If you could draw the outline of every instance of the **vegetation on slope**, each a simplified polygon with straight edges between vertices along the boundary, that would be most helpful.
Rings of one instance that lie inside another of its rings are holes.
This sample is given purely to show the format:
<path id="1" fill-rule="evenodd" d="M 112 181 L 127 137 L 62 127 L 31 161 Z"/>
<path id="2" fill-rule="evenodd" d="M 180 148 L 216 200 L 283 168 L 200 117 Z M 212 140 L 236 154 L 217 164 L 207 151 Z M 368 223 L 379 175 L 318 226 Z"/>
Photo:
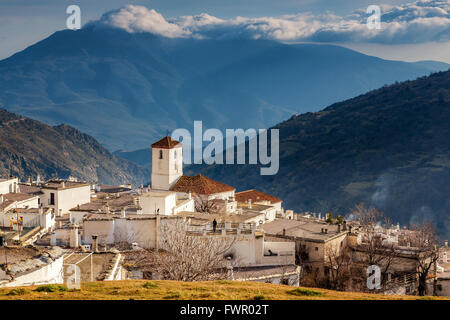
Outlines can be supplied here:
<path id="1" fill-rule="evenodd" d="M 440 297 L 427 297 L 373 294 L 349 292 L 342 292 L 312 288 L 295 288 L 288 286 L 254 282 L 224 281 L 193 282 L 130 280 L 114 281 L 83 283 L 80 290 L 72 289 L 54 285 L 13 288 L 0 288 L 0 299 L 19 299 L 72 300 L 85 299 L 96 300 L 150 299 L 155 300 L 411 300 L 434 299 L 447 299 Z"/>
<path id="2" fill-rule="evenodd" d="M 138 184 L 148 181 L 150 175 L 147 170 L 127 161 L 114 156 L 92 137 L 64 124 L 52 127 L 34 120 L 16 115 L 0 108 L 0 177 L 6 177 L 12 174 L 24 179 L 33 174 L 35 179 L 38 173 L 43 179 L 53 177 L 66 178 L 71 175 L 82 180 L 111 184 L 122 184 L 127 183 Z"/>
<path id="3" fill-rule="evenodd" d="M 284 200 L 284 207 L 294 209 L 298 212 L 305 211 L 328 212 L 347 214 L 354 205 L 361 202 L 376 206 L 397 222 L 404 224 L 426 220 L 435 221 L 439 235 L 447 239 L 450 234 L 450 202 L 448 197 L 450 191 L 450 107 L 450 71 L 438 73 L 412 81 L 408 81 L 379 89 L 346 101 L 334 104 L 322 111 L 295 116 L 276 126 L 280 131 L 280 169 L 276 176 L 261 176 L 257 165 L 243 165 L 191 166 L 191 172 L 198 172 L 232 185 L 241 190 L 255 188 L 272 194 Z"/>

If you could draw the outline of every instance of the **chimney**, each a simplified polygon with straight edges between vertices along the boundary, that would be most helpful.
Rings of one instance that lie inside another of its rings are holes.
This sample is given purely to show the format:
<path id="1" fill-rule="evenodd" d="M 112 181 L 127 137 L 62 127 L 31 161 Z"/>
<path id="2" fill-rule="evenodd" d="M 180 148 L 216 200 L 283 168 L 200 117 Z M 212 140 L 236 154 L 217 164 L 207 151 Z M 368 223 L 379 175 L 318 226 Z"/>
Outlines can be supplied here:
<path id="1" fill-rule="evenodd" d="M 96 253 L 98 252 L 98 236 L 96 235 L 92 235 L 92 251 Z"/>
<path id="2" fill-rule="evenodd" d="M 122 218 L 126 218 L 126 212 L 125 208 L 122 208 L 121 211 Z"/>
<path id="3" fill-rule="evenodd" d="M 341 231 L 341 225 L 340 224 L 336 225 L 338 226 L 338 228 L 337 232 L 340 233 Z"/>
<path id="4" fill-rule="evenodd" d="M 50 242 L 50 246 L 56 246 L 57 242 L 56 238 L 56 234 L 57 233 L 53 232 L 51 234 Z"/>
<path id="5" fill-rule="evenodd" d="M 64 187 L 65 189 L 65 181 L 62 181 L 61 185 L 63 189 Z"/>
<path id="6" fill-rule="evenodd" d="M 190 190 L 188 194 L 188 199 L 191 200 L 192 198 L 192 194 Z"/>
<path id="7" fill-rule="evenodd" d="M 345 220 L 343 223 L 343 231 L 347 231 L 347 224 Z"/>
<path id="8" fill-rule="evenodd" d="M 250 199 L 248 199 L 248 209 L 252 209 L 252 200 Z"/>
<path id="9" fill-rule="evenodd" d="M 71 248 L 75 248 L 79 247 L 79 240 L 78 229 L 78 225 L 74 224 L 70 226 L 70 246 Z"/>
<path id="10" fill-rule="evenodd" d="M 444 247 L 446 247 L 447 249 L 448 245 L 448 240 L 445 240 L 444 243 Z M 1 204 L 1 200 L 0 202 Z"/>
<path id="11" fill-rule="evenodd" d="M 30 185 L 33 184 L 33 177 L 31 174 L 29 177 L 29 181 Z"/>

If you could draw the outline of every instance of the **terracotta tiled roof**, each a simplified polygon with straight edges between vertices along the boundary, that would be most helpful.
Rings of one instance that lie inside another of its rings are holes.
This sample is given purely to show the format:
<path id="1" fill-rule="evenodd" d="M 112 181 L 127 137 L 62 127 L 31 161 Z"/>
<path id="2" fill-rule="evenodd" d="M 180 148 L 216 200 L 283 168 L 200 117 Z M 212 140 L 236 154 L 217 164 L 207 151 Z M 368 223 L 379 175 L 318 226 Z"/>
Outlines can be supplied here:
<path id="1" fill-rule="evenodd" d="M 105 206 L 108 205 L 111 212 L 117 212 L 123 209 L 138 208 L 134 201 L 135 196 L 128 194 L 123 194 L 119 197 L 110 199 L 93 199 L 88 203 L 79 205 L 79 206 L 70 209 L 70 211 L 80 211 L 93 212 L 100 211 L 104 210 Z"/>
<path id="2" fill-rule="evenodd" d="M 271 204 L 282 202 L 282 200 L 274 196 L 255 190 L 251 189 L 252 190 L 241 191 L 243 192 L 237 192 L 235 195 L 236 201 L 241 202 L 246 202 L 250 199 L 251 199 L 253 203 L 264 201 L 270 201 Z"/>
<path id="3" fill-rule="evenodd" d="M 159 148 L 170 149 L 176 147 L 180 147 L 182 146 L 180 142 L 172 139 L 170 136 L 167 136 L 152 144 L 152 148 Z"/>
<path id="4" fill-rule="evenodd" d="M 100 189 L 100 192 L 109 193 L 116 193 L 127 192 L 132 190 L 131 188 L 118 186 L 103 185 L 99 185 Z"/>
<path id="5" fill-rule="evenodd" d="M 72 188 L 85 187 L 90 185 L 89 183 L 83 182 L 61 180 L 59 180 L 53 179 L 55 180 L 52 180 L 48 181 L 42 185 L 42 188 L 47 189 L 65 189 Z"/>
<path id="6" fill-rule="evenodd" d="M 218 193 L 231 191 L 235 191 L 235 188 L 220 182 L 214 180 L 200 174 L 196 176 L 184 176 L 180 177 L 176 184 L 171 188 L 171 191 L 182 192 L 188 193 L 189 192 L 196 194 L 208 195 Z"/>
<path id="7" fill-rule="evenodd" d="M 20 193 L 31 194 L 43 194 L 41 190 L 40 191 L 40 187 L 32 185 L 23 184 L 19 184 Z"/>
<path id="8" fill-rule="evenodd" d="M 36 197 L 35 195 L 23 193 L 8 193 L 3 195 L 4 199 L 4 200 L 17 201 L 22 201 L 30 199 Z"/>

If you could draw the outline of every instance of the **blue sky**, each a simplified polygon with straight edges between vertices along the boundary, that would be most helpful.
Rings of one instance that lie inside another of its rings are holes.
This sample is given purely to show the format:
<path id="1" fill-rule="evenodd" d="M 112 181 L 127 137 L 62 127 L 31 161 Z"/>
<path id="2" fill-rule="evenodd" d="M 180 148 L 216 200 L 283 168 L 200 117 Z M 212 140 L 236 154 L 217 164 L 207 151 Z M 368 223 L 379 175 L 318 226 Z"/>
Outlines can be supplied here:
<path id="1" fill-rule="evenodd" d="M 417 12 L 416 7 L 402 7 L 385 16 L 385 20 L 392 19 L 382 35 L 369 34 L 355 22 L 365 19 L 363 10 L 370 4 L 383 5 L 383 10 L 412 1 L 402 0 L 285 0 L 165 0 L 139 1 L 107 0 L 32 0 L 0 0 L 0 59 L 21 50 L 58 30 L 64 29 L 67 17 L 66 11 L 67 5 L 76 4 L 81 8 L 83 26 L 89 21 L 100 19 L 105 12 L 118 9 L 128 4 L 145 7 L 149 10 L 153 9 L 171 24 L 175 23 L 183 28 L 183 32 L 205 36 L 219 36 L 225 33 L 229 35 L 259 28 L 270 28 L 269 32 L 260 30 L 251 36 L 274 38 L 283 41 L 306 41 L 336 43 L 384 58 L 411 61 L 430 59 L 450 62 L 450 42 L 446 41 L 448 34 L 449 15 L 445 15 L 445 9 L 450 2 L 446 0 L 430 0 L 434 4 L 444 8 L 444 16 L 440 13 L 426 13 L 428 21 L 424 22 L 419 19 L 411 20 Z M 195 16 L 205 12 L 222 23 L 208 24 L 208 28 L 190 24 L 186 19 L 180 21 L 179 16 Z M 319 24 L 327 24 L 327 33 L 320 30 L 314 30 L 306 34 L 295 29 L 312 23 Z M 244 21 L 236 22 L 237 16 L 244 17 Z M 295 17 L 277 19 L 287 15 Z M 403 29 L 397 27 L 403 23 Z M 308 17 L 302 16 L 308 12 Z"/>

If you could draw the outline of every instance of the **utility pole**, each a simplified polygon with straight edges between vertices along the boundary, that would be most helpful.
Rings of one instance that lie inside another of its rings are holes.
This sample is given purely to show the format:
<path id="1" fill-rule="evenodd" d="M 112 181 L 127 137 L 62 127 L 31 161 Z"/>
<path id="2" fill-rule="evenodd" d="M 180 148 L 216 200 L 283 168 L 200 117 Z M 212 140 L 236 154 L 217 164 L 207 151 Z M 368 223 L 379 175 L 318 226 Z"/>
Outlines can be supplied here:
<path id="1" fill-rule="evenodd" d="M 93 253 L 91 253 L 91 282 L 95 281 L 94 280 L 93 271 Z"/>
<path id="2" fill-rule="evenodd" d="M 3 240 L 3 244 L 5 255 L 5 259 L 6 269 L 8 266 L 7 249 L 6 246 L 7 242 L 6 241 L 6 232 L 7 231 L 3 230 L 3 235 L 4 239 Z M 5 215 L 3 212 L 3 228 L 5 228 Z"/>

